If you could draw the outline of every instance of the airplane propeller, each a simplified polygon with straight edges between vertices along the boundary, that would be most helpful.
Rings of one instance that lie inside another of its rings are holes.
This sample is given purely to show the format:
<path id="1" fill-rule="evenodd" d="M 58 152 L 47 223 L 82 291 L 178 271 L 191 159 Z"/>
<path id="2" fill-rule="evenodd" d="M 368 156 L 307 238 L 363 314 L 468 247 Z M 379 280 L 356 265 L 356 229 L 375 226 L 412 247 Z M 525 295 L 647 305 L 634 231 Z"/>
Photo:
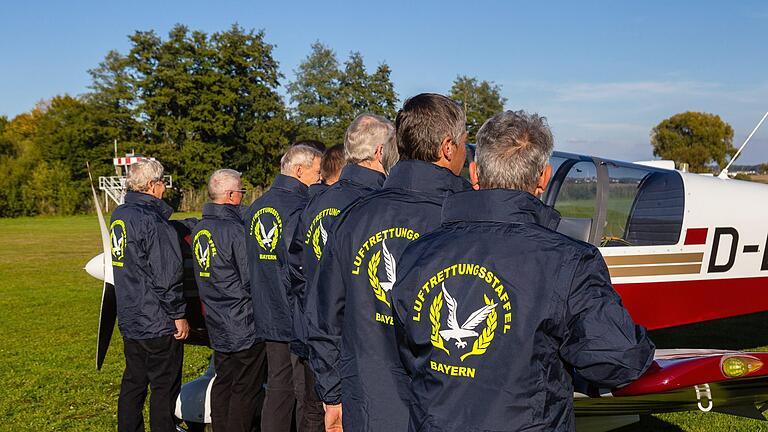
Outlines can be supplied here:
<path id="1" fill-rule="evenodd" d="M 111 260 L 111 252 L 110 235 L 99 203 L 98 196 L 95 189 L 89 166 L 88 171 L 101 234 L 103 251 L 101 264 L 103 267 L 103 276 L 104 284 L 102 294 L 99 322 L 97 341 L 97 349 L 96 362 L 97 370 L 101 369 L 111 340 L 116 320 L 117 309 L 113 270 Z M 98 255 L 86 265 L 86 270 L 96 271 L 99 263 L 93 261 L 98 259 Z"/>

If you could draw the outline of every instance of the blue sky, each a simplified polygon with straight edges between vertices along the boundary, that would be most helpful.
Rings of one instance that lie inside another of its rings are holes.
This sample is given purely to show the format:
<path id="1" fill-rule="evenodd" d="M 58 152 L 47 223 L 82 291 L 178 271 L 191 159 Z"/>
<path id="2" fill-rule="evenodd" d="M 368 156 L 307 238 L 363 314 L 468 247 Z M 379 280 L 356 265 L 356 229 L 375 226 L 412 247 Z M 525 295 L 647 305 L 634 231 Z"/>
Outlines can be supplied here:
<path id="1" fill-rule="evenodd" d="M 401 99 L 425 91 L 447 93 L 454 78 L 461 73 L 501 84 L 508 109 L 526 109 L 547 116 L 555 134 L 557 149 L 629 160 L 650 159 L 649 129 L 668 116 L 685 110 L 715 112 L 736 129 L 734 144 L 740 145 L 768 107 L 768 59 L 763 50 L 768 30 L 768 2 L 657 1 L 633 2 L 406 1 L 369 2 L 299 1 L 77 1 L 68 1 L 11 2 L 0 7 L 0 114 L 12 116 L 31 109 L 38 100 L 65 93 L 82 94 L 91 80 L 86 70 L 95 67 L 111 48 L 123 52 L 129 48 L 127 36 L 137 30 L 154 30 L 164 36 L 175 23 L 210 32 L 226 29 L 235 21 L 246 28 L 265 29 L 267 41 L 276 45 L 274 53 L 288 82 L 316 39 L 333 48 L 342 62 L 350 51 L 361 51 L 370 69 L 383 60 L 393 68 L 392 78 Z M 739 163 L 768 162 L 768 126 L 756 134 Z"/>

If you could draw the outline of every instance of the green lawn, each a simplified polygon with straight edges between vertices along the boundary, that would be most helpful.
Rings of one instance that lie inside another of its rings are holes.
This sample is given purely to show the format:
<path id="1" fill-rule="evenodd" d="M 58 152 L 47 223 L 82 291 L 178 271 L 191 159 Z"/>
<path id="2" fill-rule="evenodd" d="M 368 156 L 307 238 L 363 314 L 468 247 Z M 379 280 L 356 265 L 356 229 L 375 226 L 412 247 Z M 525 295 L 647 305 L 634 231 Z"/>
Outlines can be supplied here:
<path id="1" fill-rule="evenodd" d="M 81 267 L 100 250 L 99 231 L 95 216 L 0 219 L 0 385 L 0 430 L 61 431 L 113 431 L 116 427 L 116 404 L 123 363 L 122 344 L 117 331 L 102 371 L 95 371 L 95 350 L 101 283 L 87 275 Z M 768 338 L 765 334 L 767 313 L 727 320 L 714 324 L 702 324 L 653 333 L 653 338 L 660 347 L 757 348 L 767 350 Z M 645 417 L 640 424 L 623 429 L 623 431 L 745 431 L 768 430 L 764 423 L 718 414 L 685 413 Z M 183 379 L 187 381 L 200 375 L 207 366 L 208 349 L 200 347 L 186 347 Z"/>
<path id="2" fill-rule="evenodd" d="M 116 427 L 116 404 L 124 361 L 120 336 L 116 331 L 102 371 L 95 369 L 95 344 L 102 284 L 82 271 L 84 264 L 100 250 L 99 231 L 95 216 L 75 216 L 77 217 L 0 219 L 0 360 L 0 420 L 0 430 L 61 431 L 113 431 Z M 201 374 L 207 366 L 208 349 L 204 347 L 186 347 L 184 366 L 184 381 L 189 380 Z"/>

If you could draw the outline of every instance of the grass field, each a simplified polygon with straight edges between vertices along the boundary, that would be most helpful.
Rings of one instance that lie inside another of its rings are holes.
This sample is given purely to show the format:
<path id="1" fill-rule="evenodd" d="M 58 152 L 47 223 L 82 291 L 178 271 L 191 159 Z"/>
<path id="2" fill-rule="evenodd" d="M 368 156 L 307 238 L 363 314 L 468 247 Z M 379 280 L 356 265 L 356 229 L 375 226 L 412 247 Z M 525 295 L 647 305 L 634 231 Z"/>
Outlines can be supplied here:
<path id="1" fill-rule="evenodd" d="M 113 431 L 116 427 L 116 404 L 123 364 L 122 344 L 117 331 L 102 371 L 95 371 L 95 339 L 102 284 L 81 270 L 87 260 L 99 252 L 100 244 L 98 227 L 95 216 L 75 217 L 0 219 L 0 370 L 0 431 Z M 653 337 L 659 347 L 696 347 L 757 349 L 766 350 L 768 313 L 722 321 L 716 324 L 703 324 L 653 333 Z M 621 432 L 658 431 L 768 431 L 764 423 L 713 413 L 685 413 L 644 417 L 640 424 L 624 428 Z M 183 380 L 188 381 L 202 373 L 207 366 L 208 350 L 200 347 L 186 347 Z"/>

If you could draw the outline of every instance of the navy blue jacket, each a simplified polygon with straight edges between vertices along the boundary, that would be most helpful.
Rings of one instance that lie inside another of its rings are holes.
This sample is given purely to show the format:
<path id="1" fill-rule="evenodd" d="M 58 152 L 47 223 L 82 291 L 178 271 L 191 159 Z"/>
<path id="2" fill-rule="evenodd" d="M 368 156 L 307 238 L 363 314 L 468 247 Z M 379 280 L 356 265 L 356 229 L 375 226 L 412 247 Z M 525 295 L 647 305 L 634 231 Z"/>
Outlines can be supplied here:
<path id="1" fill-rule="evenodd" d="M 111 217 L 110 232 L 111 251 L 117 302 L 118 326 L 124 338 L 133 339 L 147 339 L 174 334 L 176 330 L 174 320 L 184 318 L 185 310 L 182 281 L 183 275 L 183 263 L 177 233 L 168 220 L 173 212 L 172 208 L 163 201 L 148 194 L 130 191 L 126 194 L 124 203 L 116 208 Z"/>
<path id="2" fill-rule="evenodd" d="M 405 160 L 396 164 L 381 190 L 365 196 L 346 208 L 337 218 L 322 256 L 315 278 L 307 291 L 307 312 L 311 363 L 316 375 L 318 393 L 325 403 L 343 403 L 345 429 L 357 431 L 402 431 L 407 427 L 408 409 L 397 391 L 397 381 L 405 378 L 397 356 L 393 328 L 390 291 L 398 276 L 396 260 L 406 245 L 439 225 L 442 202 L 447 195 L 468 188 L 467 182 L 446 169 L 427 162 Z"/>
<path id="3" fill-rule="evenodd" d="M 305 313 L 306 301 L 305 291 L 306 281 L 313 279 L 330 230 L 336 217 L 346 207 L 355 200 L 381 188 L 385 179 L 384 174 L 355 164 L 351 164 L 343 166 L 339 181 L 316 194 L 312 197 L 300 217 L 295 235 L 290 248 L 291 287 L 293 294 L 297 300 L 294 316 L 295 331 L 304 352 L 298 353 L 303 357 L 307 356 L 305 345 L 307 336 Z"/>
<path id="4" fill-rule="evenodd" d="M 308 200 L 308 187 L 293 177 L 278 174 L 269 190 L 251 204 L 244 217 L 244 223 L 247 234 L 246 241 L 251 288 L 255 320 L 256 337 L 270 341 L 289 342 L 295 340 L 292 313 L 295 301 L 289 294 L 290 286 L 288 260 L 288 248 L 295 232 L 300 212 L 305 208 Z"/>
<path id="5" fill-rule="evenodd" d="M 249 348 L 258 341 L 255 335 L 254 316 L 251 296 L 246 246 L 246 238 L 240 207 L 224 204 L 206 203 L 203 208 L 203 219 L 194 227 L 192 245 L 194 257 L 195 276 L 205 313 L 205 321 L 209 336 L 211 348 L 216 351 L 228 353 L 241 351 Z"/>
<path id="6" fill-rule="evenodd" d="M 639 377 L 651 365 L 655 349 L 644 329 L 633 322 L 612 286 L 604 260 L 596 248 L 553 231 L 559 223 L 559 214 L 526 192 L 496 189 L 458 193 L 446 199 L 440 228 L 410 244 L 398 262 L 400 278 L 394 289 L 395 325 L 401 359 L 411 379 L 412 406 L 410 431 L 575 431 L 573 408 L 573 372 L 605 389 L 623 385 Z"/>
<path id="7" fill-rule="evenodd" d="M 309 197 L 311 198 L 329 188 L 330 186 L 324 183 L 317 183 L 309 186 L 308 193 Z"/>

